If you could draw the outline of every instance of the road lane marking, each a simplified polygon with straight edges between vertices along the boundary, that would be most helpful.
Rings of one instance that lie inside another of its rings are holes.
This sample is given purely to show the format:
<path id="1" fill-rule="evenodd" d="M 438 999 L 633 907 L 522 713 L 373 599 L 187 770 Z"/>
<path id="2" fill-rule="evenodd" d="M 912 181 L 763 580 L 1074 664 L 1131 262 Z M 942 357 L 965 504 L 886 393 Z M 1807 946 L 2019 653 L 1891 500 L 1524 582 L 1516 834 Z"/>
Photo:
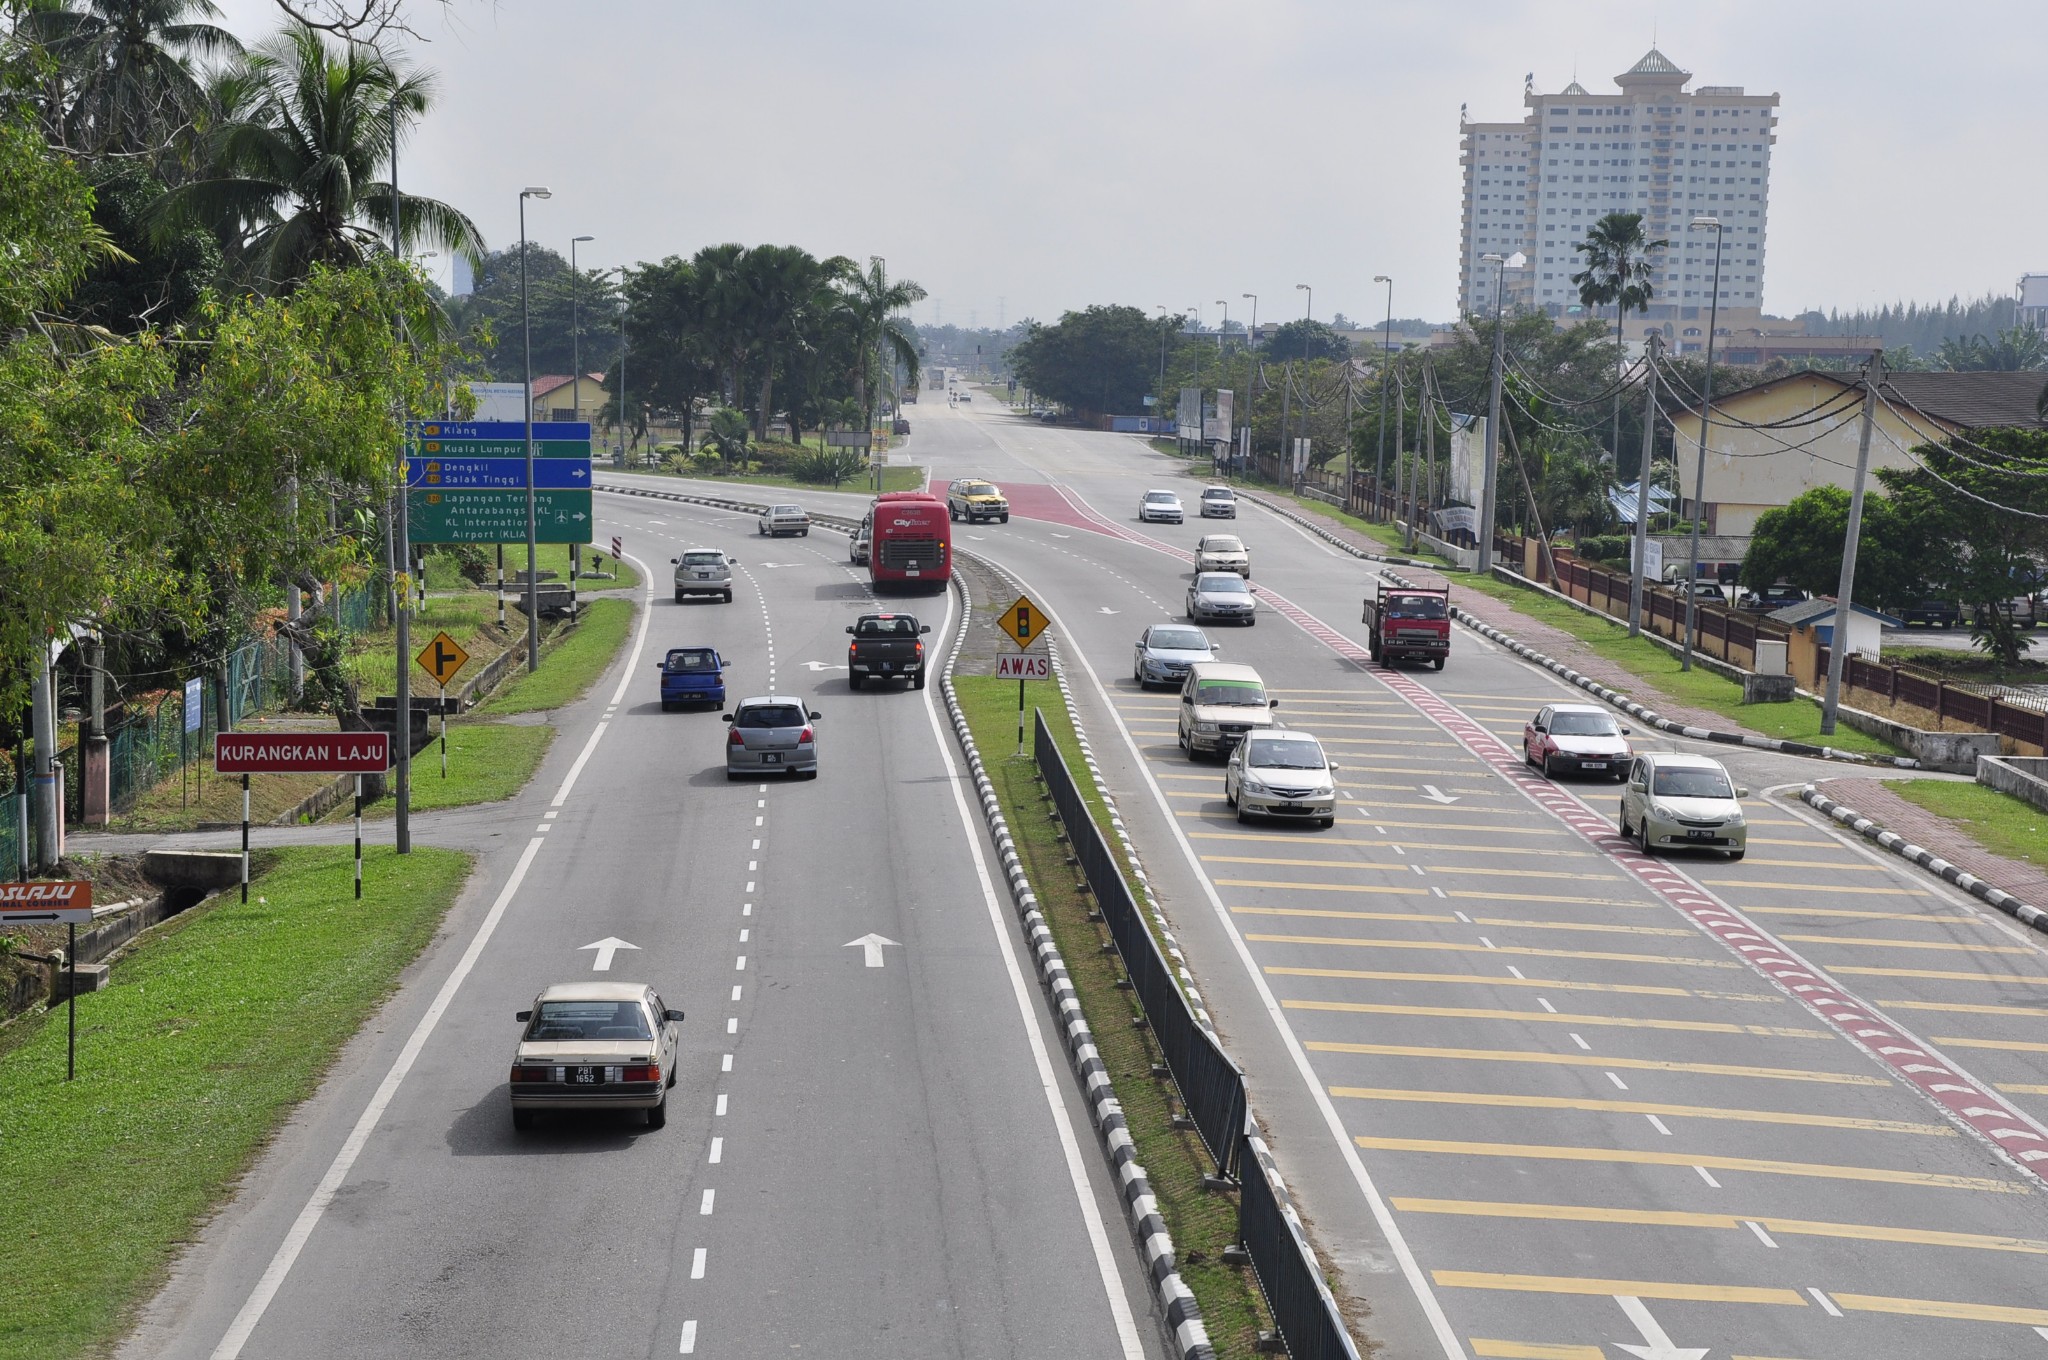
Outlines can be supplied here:
<path id="1" fill-rule="evenodd" d="M 1778 1244 L 1769 1234 L 1761 1224 L 1754 1220 L 1743 1220 L 1744 1224 L 1758 1239 L 1765 1247 L 1772 1249 L 1778 1249 Z"/>
<path id="2" fill-rule="evenodd" d="M 1434 821 L 1414 821 L 1379 818 L 1371 819 L 1352 817 L 1340 819 L 1340 824 L 1389 826 L 1401 828 L 1446 831 L 1468 831 L 1480 829 L 1469 825 L 1450 824 Z M 1507 835 L 1557 837 L 1556 828 L 1543 826 L 1525 827 L 1508 827 L 1488 825 L 1483 828 L 1489 836 Z M 1174 812 L 1175 817 L 1188 820 L 1203 820 L 1209 815 L 1199 811 L 1181 809 Z M 1161 791 L 1160 798 L 1183 798 L 1197 795 Z"/>
<path id="3" fill-rule="evenodd" d="M 1383 1151 L 1624 1165 L 1691 1166 L 1764 1175 L 1776 1175 L 2021 1195 L 2033 1193 L 2027 1184 L 2016 1181 L 1904 1170 L 1678 1152 L 1660 1152 L 1629 1149 L 1406 1138 L 1358 1135 L 1354 1139 L 1361 1148 Z"/>
<path id="4" fill-rule="evenodd" d="M 1836 1304 L 1844 1310 L 1965 1321 L 2003 1323 L 2037 1327 L 2048 1326 L 2048 1309 L 2040 1308 L 1862 1295 L 1837 1292 L 1832 1296 Z"/>
<path id="5" fill-rule="evenodd" d="M 700 1216 L 710 1216 L 714 1213 L 715 1190 L 708 1188 L 703 1191 L 700 1206 Z"/>
<path id="6" fill-rule="evenodd" d="M 2048 1053 L 2048 1043 L 2000 1039 L 1983 1039 L 1948 1036 L 1935 1036 L 1929 1042 L 1956 1047 L 2031 1053 Z"/>
<path id="7" fill-rule="evenodd" d="M 1469 1337 L 1472 1353 L 1483 1360 L 1605 1360 L 1605 1352 L 1596 1346 L 1526 1342 L 1475 1337 Z"/>
<path id="8" fill-rule="evenodd" d="M 1625 1082 L 1614 1071 L 1607 1071 L 1605 1074 L 1612 1084 L 1619 1089 L 1625 1091 L 1629 1089 Z"/>
<path id="9" fill-rule="evenodd" d="M 1315 1041 L 1304 1045 L 1309 1051 L 1376 1056 L 1414 1057 L 1435 1060 L 1465 1060 L 1675 1072 L 1760 1079 L 1878 1087 L 1891 1085 L 1885 1078 L 1861 1074 L 1668 1060 L 1583 1056 L 1576 1054 L 1429 1046 Z"/>
<path id="10" fill-rule="evenodd" d="M 1718 1190 L 1722 1188 L 1721 1183 L 1710 1173 L 1706 1167 L 1694 1164 L 1693 1168 L 1702 1180 L 1711 1188 Z"/>
<path id="11" fill-rule="evenodd" d="M 720 1164 L 722 1160 L 723 1142 L 723 1137 L 713 1137 L 710 1141 L 708 1153 L 708 1164 Z"/>
<path id="12" fill-rule="evenodd" d="M 1944 980 L 1983 983 L 2048 987 L 2048 976 L 2036 976 L 2016 974 L 1891 968 L 1883 967 L 1834 965 L 1828 970 L 1834 973 L 1861 976 L 1898 977 L 1933 980 Z"/>
<path id="13" fill-rule="evenodd" d="M 1823 1291 L 1817 1287 L 1809 1287 L 1806 1291 L 1821 1307 L 1830 1317 L 1839 1318 L 1843 1317 L 1843 1312 L 1831 1298 Z"/>
<path id="14" fill-rule="evenodd" d="M 1271 889 L 1298 889 L 1306 891 L 1330 891 L 1390 895 L 1430 896 L 1428 887 L 1418 885 L 1360 885 L 1297 883 L 1278 881 L 1256 880 L 1213 879 L 1214 886 Z"/>
<path id="15" fill-rule="evenodd" d="M 694 1320 L 684 1321 L 681 1334 L 680 1354 L 687 1355 L 695 1354 L 698 1323 Z"/>
<path id="16" fill-rule="evenodd" d="M 1374 863 L 1363 860 L 1333 860 L 1292 857 L 1203 855 L 1202 860 L 1207 863 L 1273 865 L 1306 868 L 1326 868 L 1392 871 L 1402 866 Z M 1537 871 L 1522 867 L 1493 869 L 1431 864 L 1426 868 L 1437 873 L 1553 879 L 1594 882 L 1620 882 L 1602 875 Z"/>
<path id="17" fill-rule="evenodd" d="M 1852 937 L 1785 933 L 1777 938 L 1793 942 L 1826 944 L 1843 947 L 1898 948 L 1970 953 L 2038 956 L 2038 951 L 2024 946 L 1983 945 L 1942 941 L 1897 940 L 1874 937 Z"/>
<path id="18" fill-rule="evenodd" d="M 1536 847 L 1427 842 L 1405 839 L 1398 843 L 1406 850 L 1448 851 L 1461 853 L 1504 854 L 1550 858 L 1598 858 L 1595 852 L 1578 849 L 1551 849 Z M 1325 832 L 1317 837 L 1318 849 L 1332 843 L 1365 847 L 1391 847 L 1396 843 L 1387 838 L 1342 836 Z M 1265 842 L 1269 847 L 1275 843 L 1273 833 L 1217 832 L 1190 832 L 1191 839 Z M 1355 861 L 1339 861 L 1344 866 L 1354 865 Z M 1637 905 L 1649 908 L 1656 904 L 1644 902 Z"/>
<path id="19" fill-rule="evenodd" d="M 1509 1219 L 1734 1230 L 1744 1220 L 1736 1215 L 1689 1211 L 1636 1209 L 1601 1206 L 1415 1198 L 1395 1198 L 1393 1207 L 1404 1212 Z M 1754 1215 L 1750 1218 L 1777 1234 L 2048 1256 L 2048 1241 L 1981 1234 Z"/>
<path id="20" fill-rule="evenodd" d="M 1958 913 L 1928 912 L 1910 912 L 1802 907 L 1746 907 L 1745 912 L 1751 915 L 1797 916 L 1910 921 L 1938 921 L 1962 924 L 1993 925 L 1989 920 Z"/>
<path id="21" fill-rule="evenodd" d="M 1948 1002 L 1933 1002 L 1896 999 L 1890 999 L 1872 1003 L 1884 1007 L 1938 1012 L 2039 1018 L 2048 1017 L 2048 1007 L 2007 1006 Z"/>
<path id="22" fill-rule="evenodd" d="M 1747 890 L 1784 890 L 1809 893 L 1827 890 L 1835 885 L 1740 879 L 1718 879 L 1698 878 L 1697 882 L 1703 886 Z M 1879 895 L 1936 898 L 1938 894 L 1921 889 L 1877 887 L 1859 884 L 1852 888 L 1844 887 L 1839 890 L 1857 895 Z"/>
<path id="23" fill-rule="evenodd" d="M 691 1280 L 700 1280 L 705 1278 L 707 1263 L 708 1249 L 703 1247 L 694 1248 L 690 1273 Z"/>
<path id="24" fill-rule="evenodd" d="M 1944 1137 L 1960 1136 L 1952 1126 L 1834 1116 L 1801 1112 L 1700 1106 L 1632 1100 L 1619 1101 L 1587 1097 L 1571 1097 L 1344 1086 L 1330 1087 L 1333 1097 L 1395 1102 L 1462 1105 L 1497 1108 L 1574 1110 L 1598 1113 L 1633 1114 L 1911 1134 Z"/>
<path id="25" fill-rule="evenodd" d="M 2004 1083 L 1997 1086 L 1998 1091 L 2008 1093 L 2023 1094 L 2048 1095 L 2048 1084 L 2020 1083 Z"/>
<path id="26" fill-rule="evenodd" d="M 1572 1014 L 1556 1014 L 1490 1008 L 1421 1006 L 1381 1003 L 1305 1000 L 1282 1000 L 1285 1009 L 1347 1013 L 1507 1021 L 1519 1023 L 1572 1023 L 1595 1026 L 1791 1038 L 1830 1038 L 1832 1033 L 1823 1029 L 1755 1026 L 1731 1022 Z"/>
<path id="27" fill-rule="evenodd" d="M 1500 947 L 1499 952 L 1519 956 L 1575 959 L 1653 965 L 1734 970 L 1742 966 L 1732 961 L 1627 953 L 1551 949 L 1526 946 Z M 1471 944 L 1367 937 L 1249 934 L 1244 937 L 1254 942 L 1390 949 L 1420 949 L 1450 952 L 1483 952 Z M 1253 883 L 1236 886 L 1291 886 Z"/>
<path id="28" fill-rule="evenodd" d="M 1263 969 L 1268 975 L 1314 977 L 1374 981 L 1394 981 L 1502 986 L 1546 987 L 1567 990 L 1680 998 L 1784 1004 L 1784 998 L 1776 995 L 1713 992 L 1650 984 L 1615 984 L 1526 977 L 1511 966 L 1512 977 L 1506 978 L 1483 974 L 1331 969 L 1269 965 Z"/>
<path id="29" fill-rule="evenodd" d="M 1725 1302 L 1796 1306 L 1806 1306 L 1807 1300 L 1794 1290 L 1782 1288 L 1546 1276 L 1464 1271 L 1432 1270 L 1432 1279 L 1446 1287 L 1555 1294 L 1645 1298 L 1678 1301 Z"/>
<path id="30" fill-rule="evenodd" d="M 1587 1051 L 1591 1051 L 1591 1045 L 1576 1032 L 1572 1032 L 1567 1036 L 1581 1049 Z"/>

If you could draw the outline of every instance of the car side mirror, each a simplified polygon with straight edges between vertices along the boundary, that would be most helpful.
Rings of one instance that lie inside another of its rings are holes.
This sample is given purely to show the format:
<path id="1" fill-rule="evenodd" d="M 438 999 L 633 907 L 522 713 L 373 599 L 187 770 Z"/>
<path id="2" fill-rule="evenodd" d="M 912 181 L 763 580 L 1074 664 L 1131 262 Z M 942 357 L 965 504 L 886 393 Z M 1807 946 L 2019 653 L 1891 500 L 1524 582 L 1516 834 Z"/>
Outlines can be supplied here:
<path id="1" fill-rule="evenodd" d="M 810 711 L 808 714 L 808 718 L 812 721 L 819 721 L 821 716 L 817 711 Z"/>
<path id="2" fill-rule="evenodd" d="M 1750 790 L 1746 787 L 1738 785 L 1735 791 L 1738 799 L 1744 799 L 1750 797 Z"/>
<path id="3" fill-rule="evenodd" d="M 1619 730 L 1621 735 L 1626 736 L 1632 735 L 1632 729 L 1625 727 L 1621 727 Z"/>
<path id="4" fill-rule="evenodd" d="M 1533 731 L 1540 734 L 1547 733 L 1547 728 L 1540 723 L 1531 724 Z"/>
<path id="5" fill-rule="evenodd" d="M 727 713 L 721 715 L 722 722 L 733 723 L 735 720 L 735 714 Z"/>
<path id="6" fill-rule="evenodd" d="M 527 1022 L 531 1020 L 533 1014 L 531 1010 L 520 1010 L 515 1013 L 515 1019 L 521 1022 Z"/>
<path id="7" fill-rule="evenodd" d="M 679 564 L 679 558 L 673 557 L 670 560 L 671 565 Z"/>
<path id="8" fill-rule="evenodd" d="M 686 1018 L 683 1010 L 671 1008 L 665 1010 L 663 1017 L 665 1022 L 683 1022 Z"/>
<path id="9" fill-rule="evenodd" d="M 929 634 L 932 630 L 929 625 L 924 625 L 920 627 L 920 634 Z"/>
<path id="10" fill-rule="evenodd" d="M 856 631 L 853 625 L 847 625 L 844 630 L 847 634 L 851 635 Z"/>
<path id="11" fill-rule="evenodd" d="M 1326 766 L 1330 771 L 1335 771 L 1341 768 L 1337 762 L 1331 761 L 1326 761 Z"/>
<path id="12" fill-rule="evenodd" d="M 1280 701 L 1273 699 L 1269 701 L 1269 709 L 1273 709 L 1277 710 Z"/>
<path id="13" fill-rule="evenodd" d="M 739 565 L 739 560 L 736 558 L 727 558 L 727 564 L 734 566 Z"/>

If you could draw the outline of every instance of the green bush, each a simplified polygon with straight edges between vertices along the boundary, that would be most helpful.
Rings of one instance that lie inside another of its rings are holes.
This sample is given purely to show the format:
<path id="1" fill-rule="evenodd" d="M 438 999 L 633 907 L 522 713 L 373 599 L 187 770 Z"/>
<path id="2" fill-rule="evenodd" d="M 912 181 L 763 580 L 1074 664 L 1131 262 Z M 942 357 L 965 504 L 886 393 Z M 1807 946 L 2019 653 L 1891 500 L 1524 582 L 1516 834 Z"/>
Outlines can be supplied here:
<path id="1" fill-rule="evenodd" d="M 789 474 L 799 481 L 809 484 L 836 486 L 859 477 L 867 470 L 867 459 L 859 450 L 835 448 L 826 450 L 806 450 L 790 461 Z"/>
<path id="2" fill-rule="evenodd" d="M 1625 565 L 1630 561 L 1632 553 L 1630 536 L 1624 535 L 1603 535 L 1585 538 L 1579 541 L 1574 550 L 1581 559 L 1601 563 L 1617 563 Z"/>

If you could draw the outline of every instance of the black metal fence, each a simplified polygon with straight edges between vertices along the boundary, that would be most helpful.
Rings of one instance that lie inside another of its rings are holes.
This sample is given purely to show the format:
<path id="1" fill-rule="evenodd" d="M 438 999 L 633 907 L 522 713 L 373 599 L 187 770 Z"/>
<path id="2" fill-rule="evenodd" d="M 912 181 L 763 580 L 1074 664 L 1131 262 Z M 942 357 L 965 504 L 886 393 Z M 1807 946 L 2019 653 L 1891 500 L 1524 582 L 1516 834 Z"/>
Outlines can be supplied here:
<path id="1" fill-rule="evenodd" d="M 1262 1143 L 1247 1133 L 1240 1154 L 1240 1237 L 1291 1360 L 1360 1360 L 1323 1274 Z"/>
<path id="2" fill-rule="evenodd" d="M 1178 985 L 1172 967 L 1149 930 L 1110 845 L 1087 810 L 1078 787 L 1051 734 L 1041 709 L 1035 712 L 1034 753 L 1075 856 L 1113 938 L 1135 992 L 1188 1114 L 1223 1176 L 1231 1175 L 1246 1118 L 1247 1100 L 1243 1073 L 1211 1032 L 1198 1021 Z"/>

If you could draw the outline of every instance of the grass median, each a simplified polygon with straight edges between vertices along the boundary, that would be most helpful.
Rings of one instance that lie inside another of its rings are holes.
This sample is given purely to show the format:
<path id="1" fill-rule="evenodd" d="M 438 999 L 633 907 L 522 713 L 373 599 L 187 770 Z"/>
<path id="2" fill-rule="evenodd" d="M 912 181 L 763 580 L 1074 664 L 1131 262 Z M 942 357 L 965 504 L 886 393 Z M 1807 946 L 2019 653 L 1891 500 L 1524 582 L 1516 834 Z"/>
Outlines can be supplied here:
<path id="1" fill-rule="evenodd" d="M 24 1018 L 0 1035 L 0 1238 L 10 1245 L 6 1307 L 0 1310 L 0 1360 L 44 1360 L 106 1353 L 171 1264 L 297 1103 L 313 1092 L 337 1052 L 394 988 L 400 973 L 429 942 L 469 874 L 470 858 L 457 852 L 422 849 L 403 859 L 380 847 L 366 852 L 364 899 L 353 900 L 349 848 L 266 851 L 246 906 L 229 894 L 151 931 L 115 969 L 109 989 L 79 999 L 78 1079 L 65 1083 L 66 1023 L 61 1010 Z"/>
<path id="2" fill-rule="evenodd" d="M 1075 889 L 1078 871 L 1067 863 L 1067 846 L 1055 836 L 1030 752 L 1030 727 L 1026 728 L 1026 754 L 1018 756 L 1015 684 L 989 677 L 959 677 L 954 685 L 1048 925 L 1056 938 L 1166 1222 L 1174 1238 L 1182 1277 L 1195 1296 L 1219 1358 L 1252 1360 L 1260 1331 L 1272 1326 L 1250 1269 L 1223 1264 L 1220 1254 L 1237 1239 L 1236 1198 L 1203 1189 L 1203 1175 L 1214 1166 L 1195 1133 L 1173 1129 L 1172 1083 L 1152 1076 L 1152 1065 L 1163 1061 L 1148 1033 L 1132 1025 L 1140 1013 L 1134 994 L 1115 987 L 1122 968 L 1101 946 L 1110 939 L 1104 925 L 1088 919 L 1089 899 Z M 1105 812 L 1085 773 L 1073 728 L 1055 682 L 1026 682 L 1026 710 L 1041 707 L 1094 815 L 1104 825 Z"/>
<path id="3" fill-rule="evenodd" d="M 633 620 L 633 604 L 627 599 L 607 598 L 588 603 L 574 627 L 559 635 L 552 645 L 544 645 L 540 667 L 532 672 L 523 671 L 482 707 L 482 712 L 499 716 L 557 709 L 581 696 L 605 671 L 628 636 Z"/>
<path id="4" fill-rule="evenodd" d="M 1904 754 L 1889 743 L 1844 725 L 1824 738 L 1820 732 L 1820 705 L 1801 697 L 1785 703 L 1743 704 L 1741 685 L 1702 666 L 1683 672 L 1678 657 L 1644 637 L 1630 638 L 1624 624 L 1591 615 L 1541 593 L 1489 576 L 1470 574 L 1457 577 L 1457 583 L 1496 598 L 1520 613 L 1567 633 L 1584 643 L 1593 653 L 1635 676 L 1648 692 L 1634 696 L 1656 707 L 1659 698 L 1722 715 L 1737 727 L 1774 738 L 1829 746 L 1841 751 L 1875 755 Z"/>
<path id="5" fill-rule="evenodd" d="M 1992 788 L 1969 782 L 1919 779 L 1888 783 L 1884 786 L 1901 797 L 1946 820 L 1995 855 L 2048 869 L 2048 813 L 2021 799 Z"/>
<path id="6" fill-rule="evenodd" d="M 873 478 L 870 472 L 834 487 L 819 483 L 807 483 L 786 475 L 762 473 L 730 474 L 708 473 L 695 469 L 680 473 L 668 466 L 652 468 L 627 468 L 618 471 L 641 474 L 670 476 L 718 487 L 731 487 L 735 493 L 753 487 L 780 488 L 800 492 L 834 492 L 858 495 L 873 492 Z M 892 466 L 883 469 L 883 491 L 921 491 L 929 484 L 927 470 L 920 466 Z"/>

